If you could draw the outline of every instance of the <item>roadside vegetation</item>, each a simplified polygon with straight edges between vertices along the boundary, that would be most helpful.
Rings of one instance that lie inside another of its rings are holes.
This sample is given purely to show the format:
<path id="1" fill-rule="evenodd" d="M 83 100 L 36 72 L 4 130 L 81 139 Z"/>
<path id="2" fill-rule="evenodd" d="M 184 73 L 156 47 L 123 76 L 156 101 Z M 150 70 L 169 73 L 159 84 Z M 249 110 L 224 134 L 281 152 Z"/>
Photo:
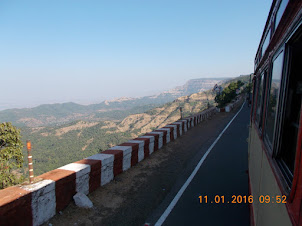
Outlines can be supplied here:
<path id="1" fill-rule="evenodd" d="M 215 98 L 215 102 L 218 104 L 217 107 L 222 108 L 226 106 L 229 103 L 237 96 L 236 91 L 237 90 L 245 84 L 240 80 L 239 80 L 235 82 L 231 82 L 226 88 L 224 88 L 222 92 L 217 94 Z"/>
<path id="2" fill-rule="evenodd" d="M 23 146 L 20 134 L 20 130 L 15 127 L 10 123 L 1 123 L 0 126 L 0 189 L 17 184 L 23 181 L 23 175 L 18 172 L 18 169 L 22 168 L 23 164 L 23 157 L 22 150 Z"/>

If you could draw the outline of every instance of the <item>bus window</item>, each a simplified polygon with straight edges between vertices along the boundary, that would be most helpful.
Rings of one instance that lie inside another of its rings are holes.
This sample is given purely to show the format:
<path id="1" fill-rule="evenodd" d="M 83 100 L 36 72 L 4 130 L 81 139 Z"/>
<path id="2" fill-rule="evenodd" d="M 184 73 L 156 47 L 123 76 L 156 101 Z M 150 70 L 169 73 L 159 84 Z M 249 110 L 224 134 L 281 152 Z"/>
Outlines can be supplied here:
<path id="1" fill-rule="evenodd" d="M 252 84 L 253 82 L 253 96 L 252 103 L 251 116 L 251 120 L 254 120 L 254 111 L 256 107 L 256 102 L 257 102 L 256 98 L 257 90 L 257 84 L 258 80 L 256 79 L 256 75 L 253 79 Z"/>
<path id="2" fill-rule="evenodd" d="M 295 164 L 296 148 L 298 136 L 299 126 L 299 122 L 301 109 L 302 91 L 302 79 L 301 75 L 302 67 L 301 63 L 302 61 L 302 38 L 298 39 L 294 43 L 290 45 L 290 53 L 291 61 L 289 65 L 288 72 L 287 86 L 285 92 L 284 113 L 283 115 L 281 136 L 279 140 L 281 144 L 279 150 L 277 157 L 281 166 L 282 170 L 285 174 L 288 184 L 291 184 L 293 176 Z"/>
<path id="3" fill-rule="evenodd" d="M 275 31 L 280 21 L 282 16 L 289 1 L 290 0 L 282 0 L 279 6 L 278 10 L 276 14 L 275 21 Z"/>
<path id="4" fill-rule="evenodd" d="M 258 96 L 257 98 L 256 113 L 255 121 L 259 127 L 260 116 L 261 106 L 261 105 L 263 93 L 263 74 L 261 74 L 260 78 L 259 76 L 258 85 Z"/>
<path id="5" fill-rule="evenodd" d="M 262 130 L 262 125 L 263 113 L 264 99 L 265 95 L 266 79 L 267 71 L 265 71 L 265 72 L 261 74 L 260 81 L 259 89 L 258 93 L 258 97 L 256 113 L 256 122 L 261 132 Z"/>
<path id="6" fill-rule="evenodd" d="M 268 95 L 268 106 L 266 110 L 266 117 L 265 132 L 265 136 L 268 143 L 272 150 L 273 138 L 275 130 L 275 124 L 278 106 L 278 101 L 279 97 L 281 80 L 283 64 L 284 52 L 283 50 L 273 61 L 272 74 L 271 73 L 270 89 Z"/>
<path id="7" fill-rule="evenodd" d="M 260 55 L 264 56 L 264 54 L 269 44 L 270 40 L 270 29 L 269 31 L 266 35 L 264 42 L 262 46 L 262 54 Z"/>

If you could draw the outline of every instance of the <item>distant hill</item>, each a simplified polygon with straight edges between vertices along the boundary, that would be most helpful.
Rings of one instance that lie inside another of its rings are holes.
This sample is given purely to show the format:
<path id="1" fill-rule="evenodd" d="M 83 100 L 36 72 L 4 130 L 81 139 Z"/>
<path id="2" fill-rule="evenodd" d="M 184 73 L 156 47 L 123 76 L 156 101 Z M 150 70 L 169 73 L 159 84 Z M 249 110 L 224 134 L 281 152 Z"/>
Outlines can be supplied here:
<path id="1" fill-rule="evenodd" d="M 194 79 L 190 80 L 185 84 L 174 89 L 156 95 L 137 98 L 129 98 L 125 97 L 109 101 L 104 101 L 98 104 L 84 105 L 77 104 L 72 102 L 60 104 L 45 104 L 33 108 L 11 109 L 0 111 L 0 122 L 11 122 L 15 125 L 21 127 L 27 126 L 28 127 L 34 127 L 54 125 L 60 125 L 77 120 L 94 121 L 115 120 L 119 120 L 123 119 L 129 115 L 136 113 L 141 113 L 153 108 L 172 101 L 179 97 L 189 95 L 193 93 L 201 92 L 213 88 L 216 83 L 220 83 L 230 78 L 202 78 L 200 79 Z"/>
<path id="2" fill-rule="evenodd" d="M 113 146 L 150 131 L 180 119 L 179 107 L 182 106 L 184 115 L 188 115 L 206 108 L 208 99 L 213 104 L 214 95 L 209 91 L 183 96 L 171 102 L 170 102 L 142 113 L 134 114 L 129 115 L 120 121 L 85 121 L 81 120 L 68 123 L 63 125 L 31 128 L 32 127 L 21 127 L 21 132 L 23 143 L 27 140 L 31 140 L 33 147 L 33 155 L 35 172 L 38 175 L 66 164 L 79 160 L 107 149 Z M 26 156 L 26 149 L 23 154 Z M 25 172 L 28 170 L 24 167 Z"/>
<path id="3" fill-rule="evenodd" d="M 121 120 L 89 121 L 79 120 L 60 125 L 34 128 L 26 127 L 21 128 L 22 139 L 24 143 L 28 139 L 32 141 L 33 149 L 33 155 L 35 174 L 38 175 L 61 166 L 81 159 L 100 152 L 116 145 L 131 139 L 175 121 L 180 118 L 179 106 L 183 108 L 184 117 L 200 111 L 207 108 L 208 102 L 213 105 L 214 103 L 214 95 L 210 89 L 209 91 L 200 92 L 180 97 L 170 102 L 139 113 L 131 114 L 125 117 Z M 245 78 L 239 77 L 231 81 L 240 80 L 244 82 L 249 80 Z M 220 85 L 224 86 L 230 82 L 227 81 Z M 24 154 L 26 157 L 26 151 L 24 148 Z M 26 173 L 26 166 L 24 170 Z"/>

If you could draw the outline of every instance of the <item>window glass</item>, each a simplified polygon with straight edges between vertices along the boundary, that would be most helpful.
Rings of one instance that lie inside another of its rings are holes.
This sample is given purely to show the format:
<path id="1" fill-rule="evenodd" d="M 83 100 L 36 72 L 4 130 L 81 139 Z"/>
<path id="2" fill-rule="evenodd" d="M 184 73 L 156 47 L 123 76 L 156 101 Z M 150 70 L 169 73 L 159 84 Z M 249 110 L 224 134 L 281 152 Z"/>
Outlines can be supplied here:
<path id="1" fill-rule="evenodd" d="M 262 130 L 263 112 L 264 104 L 264 100 L 266 91 L 266 84 L 267 70 L 261 75 L 260 80 L 259 91 L 257 104 L 256 117 L 256 121 L 260 130 Z"/>
<path id="2" fill-rule="evenodd" d="M 257 80 L 253 80 L 253 95 L 252 106 L 251 115 L 252 113 L 251 117 L 253 118 L 254 116 L 254 112 L 256 101 L 256 96 L 257 84 Z"/>
<path id="3" fill-rule="evenodd" d="M 282 16 L 289 1 L 290 0 L 282 0 L 280 4 L 279 8 L 276 14 L 275 23 L 275 29 L 276 29 L 280 21 Z"/>
<path id="4" fill-rule="evenodd" d="M 268 106 L 266 112 L 266 125 L 265 129 L 266 133 L 266 137 L 271 145 L 273 141 L 273 137 L 275 129 L 275 123 L 277 112 L 278 106 L 278 102 L 280 90 L 280 86 L 282 73 L 283 63 L 284 52 L 282 51 L 277 58 L 273 61 L 273 65 L 271 78 L 270 91 L 268 95 Z"/>
<path id="5" fill-rule="evenodd" d="M 278 155 L 278 159 L 279 159 L 286 178 L 289 184 L 291 184 L 293 178 L 295 166 L 297 145 L 298 138 L 299 136 L 300 118 L 302 95 L 302 78 L 301 74 L 302 68 L 302 40 L 301 31 L 299 40 L 294 39 L 294 43 L 291 43 L 290 52 L 290 61 L 288 67 L 289 67 L 286 82 L 287 82 L 286 87 L 284 94 L 283 113 L 281 120 L 281 127 L 280 136 L 278 139 L 279 146 Z"/>
<path id="6" fill-rule="evenodd" d="M 258 89 L 257 105 L 256 110 L 256 121 L 259 126 L 260 117 L 261 107 L 262 98 L 263 94 L 263 73 L 260 77 Z"/>
<path id="7" fill-rule="evenodd" d="M 266 50 L 269 44 L 270 40 L 270 32 L 268 32 L 266 36 L 265 40 L 262 47 L 262 55 L 263 57 L 264 53 Z"/>

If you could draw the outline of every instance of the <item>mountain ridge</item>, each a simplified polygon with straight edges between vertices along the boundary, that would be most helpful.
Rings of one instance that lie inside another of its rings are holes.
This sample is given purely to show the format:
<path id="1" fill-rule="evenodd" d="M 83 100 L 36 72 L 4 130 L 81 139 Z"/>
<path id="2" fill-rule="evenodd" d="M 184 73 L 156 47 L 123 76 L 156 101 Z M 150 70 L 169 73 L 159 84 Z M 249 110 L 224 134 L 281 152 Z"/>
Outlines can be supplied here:
<path id="1" fill-rule="evenodd" d="M 210 90 L 180 97 L 168 103 L 143 111 L 139 113 L 135 109 L 135 113 L 125 116 L 122 120 L 94 121 L 76 120 L 60 125 L 33 128 L 29 127 L 20 127 L 23 143 L 27 140 L 31 140 L 34 148 L 34 158 L 35 171 L 38 175 L 72 162 L 76 161 L 101 152 L 111 147 L 122 143 L 146 133 L 176 121 L 180 118 L 180 113 L 179 108 L 182 106 L 183 118 L 208 108 L 208 104 L 213 105 L 215 94 Z M 225 86 L 236 79 L 222 83 L 222 86 Z M 23 152 L 26 157 L 26 149 L 24 148 Z M 27 172 L 25 166 L 23 173 Z M 243 78 L 238 79 L 243 80 Z"/>
<path id="2" fill-rule="evenodd" d="M 213 88 L 214 85 L 230 78 L 201 78 L 197 79 L 192 79 L 187 81 L 184 85 L 175 87 L 176 88 L 157 94 L 159 95 L 145 96 L 136 98 L 130 97 L 122 97 L 112 100 L 106 100 L 97 104 L 83 105 L 72 102 L 49 104 L 44 104 L 31 108 L 18 108 L 8 109 L 0 111 L 0 122 L 9 121 L 18 126 L 27 126 L 31 127 L 55 125 L 61 124 L 76 120 L 120 120 L 134 113 L 140 113 L 153 108 L 172 101 L 179 97 L 184 96 L 203 91 Z"/>

